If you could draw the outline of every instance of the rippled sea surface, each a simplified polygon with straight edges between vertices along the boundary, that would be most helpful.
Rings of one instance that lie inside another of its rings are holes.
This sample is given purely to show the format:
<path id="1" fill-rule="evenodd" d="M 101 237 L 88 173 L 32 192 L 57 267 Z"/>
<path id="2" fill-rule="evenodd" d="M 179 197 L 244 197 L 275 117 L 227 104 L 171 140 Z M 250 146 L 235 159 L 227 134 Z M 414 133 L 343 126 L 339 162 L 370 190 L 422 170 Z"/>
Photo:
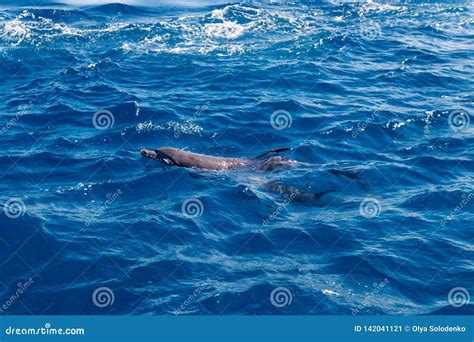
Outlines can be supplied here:
<path id="1" fill-rule="evenodd" d="M 90 4 L 81 7 L 47 2 L 8 1 L 0 6 L 0 203 L 0 301 L 2 314 L 396 314 L 472 314 L 474 251 L 472 224 L 474 217 L 474 121 L 473 69 L 474 7 L 471 2 L 314 3 L 248 2 L 231 4 L 177 5 Z M 216 156 L 253 157 L 273 148 L 290 147 L 291 166 L 266 171 L 244 170 L 217 172 L 170 167 L 140 156 L 139 149 L 170 146 Z"/>

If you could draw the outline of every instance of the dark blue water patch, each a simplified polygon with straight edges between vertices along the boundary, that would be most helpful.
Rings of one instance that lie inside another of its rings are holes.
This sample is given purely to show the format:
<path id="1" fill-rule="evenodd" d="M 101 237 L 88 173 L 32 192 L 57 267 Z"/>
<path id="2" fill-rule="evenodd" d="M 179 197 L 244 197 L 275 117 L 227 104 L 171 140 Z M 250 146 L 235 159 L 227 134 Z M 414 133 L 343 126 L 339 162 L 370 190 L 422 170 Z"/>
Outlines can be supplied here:
<path id="1" fill-rule="evenodd" d="M 348 234 L 344 231 L 340 231 L 335 227 L 330 227 L 316 223 L 310 227 L 308 227 L 304 230 L 279 228 L 273 229 L 267 233 L 269 239 L 278 247 L 282 249 L 284 248 L 287 252 L 296 254 L 305 253 L 309 254 L 330 252 L 331 254 L 335 254 L 343 252 L 350 246 L 355 249 L 357 249 L 358 241 Z M 281 241 L 289 241 L 291 242 L 290 246 L 281 244 Z"/>
<path id="2" fill-rule="evenodd" d="M 470 193 L 468 193 L 461 191 L 440 191 L 433 190 L 429 191 L 423 191 L 425 192 L 412 197 L 408 200 L 406 204 L 411 206 L 409 207 L 417 206 L 421 209 L 422 207 L 429 206 L 436 208 L 438 210 L 450 210 L 463 203 L 461 203 L 464 199 L 466 203 L 464 206 L 469 210 L 472 205 L 469 200 Z"/>
<path id="3" fill-rule="evenodd" d="M 58 21 L 66 23 L 79 23 L 83 21 L 87 21 L 92 19 L 90 15 L 86 12 L 79 10 L 74 9 L 70 9 L 52 8 L 53 9 L 45 8 L 39 8 L 35 9 L 31 9 L 30 13 L 40 17 Z"/>
<path id="4" fill-rule="evenodd" d="M 108 15 L 123 15 L 127 16 L 140 15 L 145 15 L 150 13 L 145 8 L 141 8 L 129 5 L 117 3 L 112 3 L 110 4 L 101 5 L 97 6 L 94 6 L 86 8 L 87 11 L 100 13 Z"/>
<path id="5" fill-rule="evenodd" d="M 438 315 L 451 315 L 455 314 L 456 311 L 461 314 L 466 315 L 470 315 L 474 312 L 474 308 L 472 304 L 468 304 L 458 309 L 457 310 L 451 306 L 446 306 L 440 309 L 439 309 L 429 313 L 431 314 Z"/>
<path id="6" fill-rule="evenodd" d="M 18 0 L 20 1 L 12 0 L 6 0 L 3 3 L 7 9 L 8 7 L 6 6 L 10 6 L 16 8 L 16 7 L 31 6 L 42 6 L 46 7 L 51 6 L 60 6 L 58 7 L 64 6 L 64 4 L 60 2 L 52 1 L 48 1 L 28 0 Z"/>
<path id="7" fill-rule="evenodd" d="M 472 238 L 469 229 L 472 218 L 472 98 L 471 4 L 348 3 L 338 4 L 304 2 L 299 5 L 262 2 L 204 5 L 195 7 L 110 4 L 76 6 L 27 1 L 3 4 L 0 14 L 0 68 L 2 88 L 0 95 L 0 169 L 2 194 L 0 224 L 0 298 L 6 299 L 31 277 L 35 282 L 4 314 L 341 314 L 472 314 L 472 304 L 454 307 L 448 297 L 451 289 L 461 287 L 472 294 Z M 283 155 L 294 163 L 266 172 L 250 169 L 217 172 L 171 167 L 139 155 L 140 148 L 155 148 L 170 146 L 208 155 L 251 158 L 274 148 L 290 147 Z M 106 286 L 114 295 L 114 304 L 102 308 L 94 304 L 93 291 Z M 279 287 L 286 289 L 290 302 L 281 307 L 271 303 L 271 292 Z M 12 218 L 6 203 L 13 198 L 20 206 L 20 217 Z M 187 214 L 185 204 L 190 199 L 196 204 L 196 216 Z M 285 120 L 276 125 L 275 114 L 284 114 Z M 106 120 L 96 121 L 100 113 Z"/>

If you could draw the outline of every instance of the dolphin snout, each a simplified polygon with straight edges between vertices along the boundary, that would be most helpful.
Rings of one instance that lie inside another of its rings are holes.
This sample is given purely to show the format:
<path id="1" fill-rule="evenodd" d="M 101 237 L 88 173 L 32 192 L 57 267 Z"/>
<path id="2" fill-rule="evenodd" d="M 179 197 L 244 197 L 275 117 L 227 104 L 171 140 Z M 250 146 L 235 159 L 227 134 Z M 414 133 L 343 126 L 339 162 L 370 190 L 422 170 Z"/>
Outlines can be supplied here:
<path id="1" fill-rule="evenodd" d="M 144 148 L 140 150 L 141 155 L 147 157 L 152 158 L 156 158 L 156 154 L 157 155 L 155 151 Z"/>

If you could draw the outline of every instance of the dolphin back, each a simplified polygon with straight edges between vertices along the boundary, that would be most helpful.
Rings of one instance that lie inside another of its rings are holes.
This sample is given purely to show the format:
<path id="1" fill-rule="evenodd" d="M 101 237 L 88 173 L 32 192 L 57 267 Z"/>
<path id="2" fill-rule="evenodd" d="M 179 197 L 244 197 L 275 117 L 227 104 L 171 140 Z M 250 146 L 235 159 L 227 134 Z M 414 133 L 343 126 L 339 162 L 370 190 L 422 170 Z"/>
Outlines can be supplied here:
<path id="1" fill-rule="evenodd" d="M 271 157 L 279 153 L 289 151 L 292 149 L 288 147 L 283 147 L 281 148 L 273 149 L 263 153 L 253 158 L 258 159 L 263 159 Z"/>

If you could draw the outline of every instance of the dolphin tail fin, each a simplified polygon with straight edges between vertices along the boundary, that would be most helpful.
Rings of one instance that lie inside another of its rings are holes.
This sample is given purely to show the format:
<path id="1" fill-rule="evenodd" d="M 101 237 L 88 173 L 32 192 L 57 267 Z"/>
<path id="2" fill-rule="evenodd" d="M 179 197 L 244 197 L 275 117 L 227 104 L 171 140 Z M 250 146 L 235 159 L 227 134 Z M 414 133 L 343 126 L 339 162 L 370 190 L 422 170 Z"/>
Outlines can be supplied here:
<path id="1" fill-rule="evenodd" d="M 289 151 L 292 149 L 288 147 L 282 147 L 284 148 L 279 148 L 268 151 L 255 157 L 256 159 L 260 159 L 271 156 L 278 153 L 282 152 Z"/>

